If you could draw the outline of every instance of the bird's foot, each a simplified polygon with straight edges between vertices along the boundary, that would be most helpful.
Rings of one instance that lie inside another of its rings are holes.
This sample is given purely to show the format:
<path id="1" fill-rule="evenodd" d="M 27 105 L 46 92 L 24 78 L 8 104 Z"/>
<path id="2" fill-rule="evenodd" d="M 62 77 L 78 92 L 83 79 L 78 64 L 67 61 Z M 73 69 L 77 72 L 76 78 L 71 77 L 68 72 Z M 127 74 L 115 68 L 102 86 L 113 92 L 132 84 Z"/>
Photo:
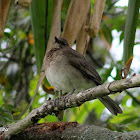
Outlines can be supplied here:
<path id="1" fill-rule="evenodd" d="M 75 90 L 74 88 L 72 92 L 70 92 L 70 96 L 71 95 L 75 92 Z"/>
<path id="2" fill-rule="evenodd" d="M 71 95 L 74 93 L 75 89 L 71 92 L 64 95 L 68 96 Z"/>
<path id="3" fill-rule="evenodd" d="M 68 94 L 66 91 L 62 96 L 64 96 Z"/>

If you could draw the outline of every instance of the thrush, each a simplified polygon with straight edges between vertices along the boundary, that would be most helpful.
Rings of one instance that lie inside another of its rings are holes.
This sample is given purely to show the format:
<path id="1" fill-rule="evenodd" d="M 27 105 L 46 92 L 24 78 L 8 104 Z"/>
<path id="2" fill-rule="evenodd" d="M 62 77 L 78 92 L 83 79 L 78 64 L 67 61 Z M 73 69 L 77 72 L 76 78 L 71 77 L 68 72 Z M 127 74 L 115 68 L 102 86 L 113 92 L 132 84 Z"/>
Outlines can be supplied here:
<path id="1" fill-rule="evenodd" d="M 56 38 L 55 36 L 55 42 L 53 48 L 47 53 L 46 58 L 46 68 L 45 73 L 46 77 L 49 82 L 55 89 L 64 91 L 65 92 L 70 92 L 74 90 L 74 89 L 78 91 L 82 91 L 92 87 L 94 87 L 102 84 L 102 82 L 101 78 L 98 73 L 90 63 L 89 65 L 89 63 L 83 55 L 76 51 L 71 48 L 68 43 L 66 39 L 62 38 Z M 108 96 L 104 96 L 99 98 L 98 98 L 113 115 L 117 115 L 119 112 L 120 114 L 122 113 L 122 109 Z"/>

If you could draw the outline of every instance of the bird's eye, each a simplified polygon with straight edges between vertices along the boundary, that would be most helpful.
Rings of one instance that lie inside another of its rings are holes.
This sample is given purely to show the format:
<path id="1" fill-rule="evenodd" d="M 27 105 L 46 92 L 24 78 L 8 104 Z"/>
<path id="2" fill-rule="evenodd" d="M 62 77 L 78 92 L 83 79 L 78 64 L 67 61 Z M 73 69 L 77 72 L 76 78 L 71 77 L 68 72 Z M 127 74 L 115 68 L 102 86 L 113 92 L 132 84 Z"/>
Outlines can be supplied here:
<path id="1" fill-rule="evenodd" d="M 64 41 L 63 45 L 67 46 L 67 43 L 65 42 Z"/>

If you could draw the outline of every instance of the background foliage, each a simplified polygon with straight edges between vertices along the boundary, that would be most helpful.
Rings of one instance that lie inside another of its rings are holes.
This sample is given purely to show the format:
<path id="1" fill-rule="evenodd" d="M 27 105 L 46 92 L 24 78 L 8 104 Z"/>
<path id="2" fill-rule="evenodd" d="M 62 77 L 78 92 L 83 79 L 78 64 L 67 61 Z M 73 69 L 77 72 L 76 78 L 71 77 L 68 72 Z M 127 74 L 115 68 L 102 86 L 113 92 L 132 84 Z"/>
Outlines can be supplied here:
<path id="1" fill-rule="evenodd" d="M 14 4 L 12 4 L 7 21 L 6 28 L 5 26 L 4 36 L 1 40 L 0 55 L 0 126 L 6 125 L 21 118 L 20 112 L 21 114 L 34 95 L 35 88 L 37 83 L 39 70 L 43 59 L 43 54 L 45 54 L 45 44 L 39 43 L 38 49 L 41 53 L 40 56 L 35 55 L 37 49 L 33 47 L 34 43 L 33 34 L 32 27 L 37 25 L 33 25 L 33 20 L 40 22 L 41 27 L 46 26 L 42 24 L 41 14 L 45 11 L 41 11 L 40 15 L 33 16 L 33 9 L 36 8 L 33 4 L 30 10 L 19 6 Z M 115 5 L 118 1 L 107 0 L 105 6 L 104 13 L 98 37 L 95 39 L 90 39 L 87 51 L 86 56 L 90 63 L 95 66 L 99 73 L 102 78 L 103 82 L 114 80 L 118 80 L 122 78 L 120 73 L 123 67 L 123 58 L 118 61 L 111 55 L 111 51 L 112 43 L 114 38 L 113 33 L 115 31 L 119 33 L 119 43 L 122 43 L 124 39 L 124 33 L 126 18 L 127 11 L 128 7 L 120 7 Z M 100 126 L 106 127 L 112 130 L 123 131 L 128 131 L 138 129 L 140 129 L 140 118 L 139 114 L 140 108 L 140 89 L 132 89 L 111 96 L 114 100 L 120 104 L 122 108 L 124 113 L 120 115 L 116 116 L 112 116 L 104 107 L 98 100 L 91 101 L 84 104 L 78 108 L 67 109 L 64 119 L 64 121 L 77 121 L 78 123 L 89 124 L 94 124 Z M 46 86 L 48 90 L 48 93 L 44 92 L 41 86 L 30 110 L 37 107 L 44 102 L 47 97 L 56 98 L 49 92 L 51 88 L 47 82 Z M 49 32 L 50 32 L 52 9 L 53 4 L 49 2 L 48 7 L 44 4 L 48 9 L 47 27 L 46 38 L 46 43 L 47 43 Z M 61 23 L 63 27 L 66 16 L 67 11 L 70 1 L 64 1 L 62 6 Z M 139 38 L 140 32 L 140 18 L 139 18 L 136 32 L 137 32 L 135 43 L 135 48 L 140 42 Z M 40 123 L 45 122 L 53 122 L 57 120 L 55 116 L 47 116 L 39 121 Z M 34 32 L 34 34 L 38 35 L 40 42 L 44 33 L 40 33 L 40 29 L 38 32 Z M 132 68 L 129 74 L 130 76 L 135 72 Z M 93 14 L 94 1 L 92 1 L 92 12 Z M 27 113 L 22 116 L 22 117 L 26 117 Z M 136 72 L 139 73 L 140 69 Z M 115 53 L 120 53 L 119 51 Z"/>

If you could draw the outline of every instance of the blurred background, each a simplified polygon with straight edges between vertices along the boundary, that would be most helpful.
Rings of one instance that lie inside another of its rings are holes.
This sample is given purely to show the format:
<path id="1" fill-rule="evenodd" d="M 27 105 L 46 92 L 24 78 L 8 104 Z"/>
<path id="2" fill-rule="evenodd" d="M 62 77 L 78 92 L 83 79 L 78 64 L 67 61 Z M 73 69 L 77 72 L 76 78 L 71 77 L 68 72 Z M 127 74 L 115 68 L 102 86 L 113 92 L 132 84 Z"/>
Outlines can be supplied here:
<path id="1" fill-rule="evenodd" d="M 0 41 L 0 126 L 5 125 L 23 118 L 34 108 L 39 107 L 48 97 L 55 98 L 53 92 L 53 88 L 46 81 L 45 86 L 40 87 L 30 110 L 22 116 L 21 114 L 29 103 L 34 95 L 35 90 L 39 76 L 40 63 L 36 58 L 35 54 L 37 50 L 35 49 L 34 44 L 34 36 L 31 21 L 32 9 L 28 9 L 17 5 L 13 2 L 10 8 L 7 19 L 6 26 L 4 32 L 4 37 Z M 109 82 L 121 79 L 121 71 L 124 67 L 123 60 L 123 56 L 124 32 L 127 12 L 128 6 L 128 0 L 106 0 L 106 2 L 103 17 L 101 24 L 99 33 L 96 39 L 90 39 L 86 53 L 86 57 L 91 64 L 96 68 L 102 78 L 103 82 Z M 121 107 L 123 110 L 123 114 L 116 116 L 111 115 L 108 111 L 102 104 L 99 100 L 95 100 L 84 103 L 82 106 L 66 110 L 65 116 L 63 121 L 76 121 L 83 124 L 92 124 L 123 132 L 124 131 L 129 131 L 137 129 L 140 129 L 140 88 L 133 89 L 129 89 L 111 96 Z M 135 38 L 135 44 L 133 50 L 133 54 L 134 54 L 132 63 L 128 77 L 134 74 L 134 73 L 139 74 L 140 72 L 140 19 L 139 17 Z M 61 14 L 62 28 L 61 30 L 63 31 L 63 27 L 67 12 L 70 0 L 66 0 L 68 1 L 63 2 Z M 39 123 L 48 122 L 54 122 L 58 120 L 54 115 L 50 115 L 40 120 Z M 91 12 L 93 14 L 94 0 L 91 1 L 92 5 Z M 51 25 L 51 18 L 47 20 L 50 24 L 47 25 L 49 31 L 50 29 L 49 25 Z M 42 22 L 37 15 L 36 19 Z M 45 53 L 45 49 L 44 48 L 42 59 Z M 50 7 L 47 9 L 51 11 Z M 51 13 L 48 12 L 50 17 Z M 73 44 L 73 49 L 75 46 Z"/>

